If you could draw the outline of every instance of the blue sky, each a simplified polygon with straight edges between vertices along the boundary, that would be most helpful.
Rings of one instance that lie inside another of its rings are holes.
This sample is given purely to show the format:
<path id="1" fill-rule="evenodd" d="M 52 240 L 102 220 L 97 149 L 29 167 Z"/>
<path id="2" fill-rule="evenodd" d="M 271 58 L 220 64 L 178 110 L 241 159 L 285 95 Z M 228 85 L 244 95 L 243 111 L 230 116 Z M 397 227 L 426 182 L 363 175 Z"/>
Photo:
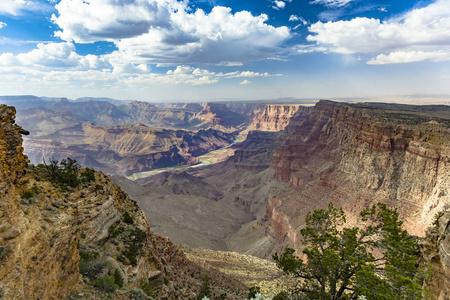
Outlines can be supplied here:
<path id="1" fill-rule="evenodd" d="M 152 101 L 235 99 L 311 98 L 382 97 L 423 94 L 440 96 L 450 94 L 450 0 L 425 1 L 347 0 L 203 0 L 197 1 L 155 0 L 0 0 L 0 95 L 30 94 L 44 96 L 75 98 L 85 96 L 106 97 Z"/>

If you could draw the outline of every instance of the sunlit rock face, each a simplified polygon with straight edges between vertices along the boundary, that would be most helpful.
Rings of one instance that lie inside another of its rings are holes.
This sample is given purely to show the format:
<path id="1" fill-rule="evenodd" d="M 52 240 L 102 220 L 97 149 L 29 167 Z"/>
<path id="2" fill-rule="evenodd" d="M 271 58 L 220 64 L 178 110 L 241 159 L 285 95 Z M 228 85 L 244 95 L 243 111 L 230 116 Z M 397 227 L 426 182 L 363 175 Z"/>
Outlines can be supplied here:
<path id="1" fill-rule="evenodd" d="M 139 287 L 139 282 L 143 278 L 148 281 L 158 299 L 181 299 L 194 298 L 201 286 L 202 279 L 206 274 L 203 268 L 195 263 L 188 261 L 184 253 L 167 238 L 154 234 L 151 230 L 144 214 L 135 201 L 131 199 L 103 173 L 94 172 L 92 180 L 83 182 L 75 187 L 64 187 L 59 183 L 50 181 L 45 175 L 36 168 L 27 166 L 28 159 L 23 153 L 21 133 L 26 135 L 27 131 L 14 124 L 15 111 L 14 107 L 0 106 L 0 232 L 0 298 L 11 299 L 65 299 L 70 296 L 75 296 L 88 299 L 131 299 L 130 289 Z M 93 253 L 100 263 L 102 275 L 113 275 L 117 269 L 123 279 L 125 288 L 109 294 L 89 285 L 83 274 L 81 261 Z M 217 288 L 216 292 L 233 291 L 232 299 L 241 299 L 240 291 L 247 290 L 243 284 L 219 272 L 210 273 L 211 283 Z"/>
<path id="2" fill-rule="evenodd" d="M 308 107 L 299 105 L 283 105 L 274 104 L 270 105 L 265 105 L 256 110 L 253 117 L 252 122 L 250 126 L 251 129 L 267 131 L 280 131 L 285 129 L 287 125 L 291 124 L 291 121 L 304 119 L 308 116 L 312 109 L 312 107 Z"/>
<path id="3" fill-rule="evenodd" d="M 274 192 L 270 196 L 265 219 L 268 233 L 276 237 L 282 244 L 299 247 L 298 228 L 302 226 L 306 213 L 314 209 L 323 208 L 331 201 L 338 206 L 342 206 L 349 216 L 348 221 L 355 224 L 360 210 L 378 202 L 385 202 L 389 205 L 397 208 L 405 221 L 405 227 L 410 233 L 423 236 L 427 227 L 432 223 L 434 215 L 450 202 L 449 184 L 450 166 L 450 131 L 449 127 L 450 111 L 449 107 L 421 107 L 394 105 L 351 105 L 327 101 L 320 101 L 305 121 L 299 126 L 291 128 L 285 144 L 275 151 L 272 162 L 276 179 L 287 184 L 286 190 Z"/>
<path id="4" fill-rule="evenodd" d="M 427 230 L 425 238 L 419 242 L 420 250 L 420 261 L 432 268 L 432 275 L 429 280 L 425 283 L 425 287 L 429 289 L 431 293 L 432 299 L 444 300 L 450 298 L 450 237 L 449 233 L 450 223 L 450 212 L 447 206 L 436 218 L 435 226 L 431 227 Z"/>

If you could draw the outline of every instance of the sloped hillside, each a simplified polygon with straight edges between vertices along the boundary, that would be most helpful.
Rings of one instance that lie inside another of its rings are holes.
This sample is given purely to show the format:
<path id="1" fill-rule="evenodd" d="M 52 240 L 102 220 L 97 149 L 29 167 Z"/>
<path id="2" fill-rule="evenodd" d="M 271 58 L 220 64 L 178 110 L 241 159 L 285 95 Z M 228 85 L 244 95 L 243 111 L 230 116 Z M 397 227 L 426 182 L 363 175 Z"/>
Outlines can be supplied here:
<path id="1" fill-rule="evenodd" d="M 60 165 L 38 166 L 27 166 L 27 158 L 23 154 L 21 133 L 27 133 L 14 123 L 15 108 L 0 106 L 0 115 L 0 203 L 0 297 L 7 299 L 90 299 L 145 299 L 147 294 L 159 299 L 184 299 L 195 296 L 201 287 L 202 279 L 207 273 L 203 268 L 187 259 L 183 252 L 166 238 L 153 234 L 142 211 L 119 187 L 111 182 L 108 176 L 90 169 L 79 169 L 73 161 L 67 160 Z M 240 291 L 247 289 L 243 284 L 219 272 L 209 274 L 214 291 L 218 295 L 226 293 L 228 299 L 241 298 Z"/>

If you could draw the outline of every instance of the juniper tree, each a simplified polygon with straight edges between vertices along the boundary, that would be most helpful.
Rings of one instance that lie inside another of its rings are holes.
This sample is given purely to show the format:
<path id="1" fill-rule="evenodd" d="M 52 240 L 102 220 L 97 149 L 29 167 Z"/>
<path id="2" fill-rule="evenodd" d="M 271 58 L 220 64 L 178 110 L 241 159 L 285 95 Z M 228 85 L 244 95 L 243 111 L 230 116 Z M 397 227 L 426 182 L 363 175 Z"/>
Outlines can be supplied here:
<path id="1" fill-rule="evenodd" d="M 327 209 L 316 210 L 309 213 L 306 218 L 306 226 L 301 231 L 302 240 L 304 248 L 305 261 L 294 255 L 295 249 L 287 248 L 282 255 L 274 254 L 273 258 L 279 267 L 286 274 L 298 279 L 288 294 L 298 299 L 325 299 L 329 300 L 366 298 L 367 299 L 423 299 L 423 292 L 421 286 L 421 282 L 426 275 L 425 268 L 418 268 L 416 263 L 418 250 L 416 239 L 402 229 L 402 222 L 396 209 L 390 209 L 384 204 L 380 203 L 364 210 L 360 213 L 362 225 L 358 227 L 345 228 L 346 216 L 341 208 L 336 208 L 330 203 Z"/>

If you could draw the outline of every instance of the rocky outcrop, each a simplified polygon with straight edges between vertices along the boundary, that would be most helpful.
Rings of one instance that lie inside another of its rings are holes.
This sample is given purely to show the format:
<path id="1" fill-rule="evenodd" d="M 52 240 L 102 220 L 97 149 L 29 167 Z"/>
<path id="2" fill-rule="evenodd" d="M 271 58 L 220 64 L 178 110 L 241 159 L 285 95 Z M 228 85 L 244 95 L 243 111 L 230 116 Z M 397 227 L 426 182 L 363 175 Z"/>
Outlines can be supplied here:
<path id="1" fill-rule="evenodd" d="M 312 107 L 310 107 L 299 105 L 285 105 L 271 104 L 262 106 L 259 110 L 255 111 L 250 128 L 257 130 L 270 131 L 277 131 L 284 130 L 286 126 L 290 123 L 292 119 L 296 120 L 298 124 L 302 120 L 304 120 L 308 116 L 312 109 Z"/>
<path id="2" fill-rule="evenodd" d="M 450 215 L 450 211 L 447 206 L 446 209 L 438 214 L 435 221 L 434 226 L 428 229 L 425 238 L 419 242 L 420 250 L 420 256 L 421 262 L 432 268 L 432 272 L 431 277 L 426 281 L 424 286 L 430 290 L 432 299 L 442 300 L 450 298 Z"/>
<path id="3" fill-rule="evenodd" d="M 214 126 L 236 127 L 242 124 L 246 121 L 246 115 L 229 110 L 226 104 L 220 103 L 205 103 L 203 110 L 197 113 L 194 118 L 200 121 L 199 127 L 204 127 L 205 125 Z"/>
<path id="4" fill-rule="evenodd" d="M 342 206 L 348 215 L 349 222 L 356 222 L 358 211 L 377 202 L 385 202 L 391 206 L 397 207 L 402 216 L 406 219 L 405 226 L 410 233 L 423 236 L 426 228 L 430 225 L 435 214 L 450 202 L 449 194 L 450 156 L 450 130 L 447 124 L 450 116 L 443 112 L 416 110 L 410 108 L 405 112 L 392 109 L 343 104 L 329 101 L 320 101 L 303 124 L 291 130 L 285 144 L 275 151 L 272 162 L 278 180 L 288 184 L 287 191 L 271 193 L 281 203 L 275 208 L 268 206 L 266 216 L 269 232 L 273 232 L 279 241 L 285 242 L 286 238 L 279 233 L 289 231 L 290 226 L 297 229 L 303 224 L 306 213 L 314 209 L 323 208 L 331 201 L 338 206 Z M 290 237 L 286 244 L 298 247 L 298 238 Z M 280 222 L 270 219 L 275 215 L 284 222 Z M 283 230 L 279 230 L 280 224 L 285 224 Z"/>
<path id="5" fill-rule="evenodd" d="M 185 299 L 195 297 L 201 286 L 201 280 L 208 272 L 196 264 L 189 261 L 181 250 L 164 237 L 153 234 L 142 211 L 119 187 L 111 182 L 109 177 L 99 172 L 94 172 L 88 177 L 79 173 L 80 178 L 84 178 L 78 186 L 71 187 L 58 179 L 51 179 L 45 168 L 27 167 L 27 158 L 23 154 L 20 132 L 27 133 L 14 123 L 15 108 L 0 106 L 0 156 L 2 160 L 0 173 L 0 299 L 65 299 L 70 296 L 82 299 L 133 299 L 131 288 L 137 288 L 142 279 L 148 281 L 158 299 Z M 209 274 L 218 294 L 226 292 L 239 298 L 239 290 L 246 290 L 245 286 L 219 272 Z M 95 280 L 114 275 L 117 271 L 123 278 L 125 288 L 110 294 L 96 287 Z"/>
<path id="6" fill-rule="evenodd" d="M 3 191 L 16 182 L 24 174 L 28 160 L 23 153 L 21 132 L 25 132 L 21 127 L 15 124 L 15 116 L 16 112 L 15 108 L 1 105 L 0 108 L 0 162 L 1 160 L 0 169 L 0 177 L 9 180 L 4 180 L 0 182 L 0 189 Z"/>

